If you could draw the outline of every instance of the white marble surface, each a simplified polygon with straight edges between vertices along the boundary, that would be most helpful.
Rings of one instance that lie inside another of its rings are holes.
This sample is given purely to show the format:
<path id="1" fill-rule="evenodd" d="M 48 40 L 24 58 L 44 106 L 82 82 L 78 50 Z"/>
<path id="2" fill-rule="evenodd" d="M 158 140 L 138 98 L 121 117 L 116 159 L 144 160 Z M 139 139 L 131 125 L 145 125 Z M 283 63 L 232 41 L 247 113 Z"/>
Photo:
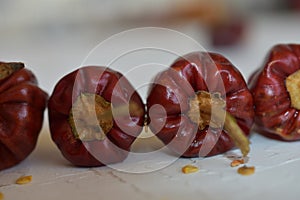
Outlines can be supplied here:
<path id="1" fill-rule="evenodd" d="M 0 172 L 0 190 L 4 195 L 5 199 L 70 199 L 74 200 L 78 199 L 154 199 L 159 200 L 178 199 L 209 199 L 213 200 L 224 199 L 270 199 L 274 200 L 287 199 L 299 199 L 300 191 L 300 175 L 299 171 L 300 161 L 300 142 L 289 143 L 270 140 L 254 133 L 251 138 L 251 149 L 249 165 L 256 166 L 256 174 L 246 177 L 237 174 L 236 169 L 229 166 L 231 161 L 226 154 L 204 159 L 179 159 L 165 168 L 148 173 L 141 173 L 137 174 L 121 172 L 108 167 L 92 168 L 77 168 L 70 165 L 62 156 L 51 140 L 46 116 L 45 123 L 35 150 L 24 162 L 17 166 Z M 110 26 L 101 26 L 97 28 L 85 26 L 81 28 L 76 27 L 43 29 L 37 28 L 23 32 L 3 30 L 0 39 L 0 60 L 7 61 L 22 61 L 35 72 L 38 77 L 41 87 L 50 94 L 56 82 L 65 74 L 79 67 L 88 52 L 100 42 L 114 34 L 128 27 L 119 25 L 118 27 Z M 248 35 L 243 45 L 231 48 L 213 48 L 207 45 L 205 34 L 200 36 L 192 25 L 178 29 L 194 38 L 207 49 L 217 51 L 223 54 L 237 66 L 247 78 L 252 71 L 259 66 L 268 49 L 275 44 L 283 42 L 300 43 L 300 36 L 299 16 L 287 16 L 257 16 L 250 21 Z M 200 168 L 199 172 L 186 175 L 181 173 L 181 167 L 187 164 L 194 164 Z M 13 183 L 21 175 L 33 175 L 33 181 L 26 185 L 17 185 Z M 146 167 L 155 169 L 157 164 L 147 160 L 145 163 L 132 163 L 132 168 Z M 139 151 L 143 147 L 143 143 L 135 143 L 135 150 Z M 236 149 L 228 153 L 239 153 Z"/>

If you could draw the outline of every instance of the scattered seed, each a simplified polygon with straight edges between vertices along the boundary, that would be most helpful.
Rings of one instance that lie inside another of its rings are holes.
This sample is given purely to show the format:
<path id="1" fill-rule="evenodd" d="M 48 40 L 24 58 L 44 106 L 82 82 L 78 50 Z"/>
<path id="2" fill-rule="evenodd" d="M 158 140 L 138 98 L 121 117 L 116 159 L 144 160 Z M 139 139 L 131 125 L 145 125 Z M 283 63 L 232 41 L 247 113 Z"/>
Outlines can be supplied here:
<path id="1" fill-rule="evenodd" d="M 245 166 L 243 166 L 239 168 L 238 168 L 237 172 L 242 175 L 246 176 L 254 174 L 255 170 L 255 167 L 254 166 L 248 167 L 244 165 Z"/>
<path id="2" fill-rule="evenodd" d="M 240 165 L 245 163 L 244 159 L 235 159 L 237 160 L 233 160 L 230 165 L 232 167 L 236 167 Z"/>
<path id="3" fill-rule="evenodd" d="M 25 184 L 30 183 L 32 180 L 32 176 L 31 175 L 29 176 L 23 176 L 19 178 L 16 180 L 16 184 L 22 185 Z"/>
<path id="4" fill-rule="evenodd" d="M 182 172 L 185 174 L 194 173 L 200 170 L 199 169 L 199 168 L 195 166 L 191 165 L 187 165 L 182 168 Z"/>

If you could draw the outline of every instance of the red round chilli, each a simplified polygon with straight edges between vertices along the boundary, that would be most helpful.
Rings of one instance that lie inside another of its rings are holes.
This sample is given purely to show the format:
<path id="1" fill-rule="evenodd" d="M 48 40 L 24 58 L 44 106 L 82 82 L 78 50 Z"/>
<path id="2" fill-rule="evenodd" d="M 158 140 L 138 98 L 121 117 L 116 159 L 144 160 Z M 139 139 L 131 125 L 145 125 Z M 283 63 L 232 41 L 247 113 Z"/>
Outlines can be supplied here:
<path id="1" fill-rule="evenodd" d="M 104 67 L 88 66 L 76 70 L 63 77 L 57 84 L 49 100 L 49 121 L 52 138 L 66 159 L 75 165 L 80 166 L 102 166 L 123 161 L 128 155 L 130 147 L 142 130 L 144 122 L 145 109 L 141 98 L 128 81 L 121 73 Z"/>
<path id="2" fill-rule="evenodd" d="M 48 97 L 48 94 L 38 87 L 37 79 L 32 72 L 24 68 L 25 67 L 23 63 L 10 63 L 0 62 L 0 161 L 0 170 L 14 166 L 27 158 L 34 149 L 43 124 L 44 110 L 45 110 Z"/>
<path id="3" fill-rule="evenodd" d="M 244 136 L 248 135 L 253 122 L 254 113 L 252 96 L 240 72 L 223 56 L 215 53 L 193 52 L 176 60 L 169 68 L 157 75 L 149 92 L 147 102 L 148 116 L 150 119 L 149 127 L 170 149 L 184 157 L 210 156 L 226 152 L 234 147 L 236 141 L 245 156 L 250 149 L 241 146 L 249 145 Z M 235 132 L 239 132 L 240 136 L 230 137 Z M 224 120 L 225 125 L 223 125 L 221 116 L 226 113 Z M 243 142 L 237 142 L 239 138 L 243 138 Z M 199 113 L 198 120 L 196 114 Z M 215 110 L 211 109 L 215 106 Z"/>
<path id="4" fill-rule="evenodd" d="M 272 138 L 287 140 L 300 140 L 300 116 L 299 114 L 300 104 L 300 45 L 294 44 L 278 44 L 271 49 L 266 57 L 262 67 L 252 74 L 249 80 L 249 87 L 253 95 L 255 107 L 255 122 L 257 131 Z"/>

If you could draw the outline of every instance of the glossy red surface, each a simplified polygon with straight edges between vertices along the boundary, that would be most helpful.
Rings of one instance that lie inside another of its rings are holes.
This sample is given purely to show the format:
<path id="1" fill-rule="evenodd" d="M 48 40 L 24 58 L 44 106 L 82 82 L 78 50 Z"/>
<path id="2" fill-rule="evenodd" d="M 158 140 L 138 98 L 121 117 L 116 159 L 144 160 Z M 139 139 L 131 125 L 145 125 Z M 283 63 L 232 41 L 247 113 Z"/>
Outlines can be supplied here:
<path id="1" fill-rule="evenodd" d="M 286 140 L 296 140 L 300 139 L 300 121 L 299 110 L 292 107 L 290 97 L 286 87 L 285 81 L 287 77 L 300 69 L 300 45 L 292 44 L 280 44 L 273 47 L 267 55 L 262 67 L 254 73 L 252 75 L 249 80 L 249 87 L 253 93 L 255 108 L 255 121 L 258 131 L 270 137 L 279 138 Z"/>
<path id="2" fill-rule="evenodd" d="M 226 132 L 222 129 L 220 134 L 215 134 L 213 130 L 207 127 L 203 130 L 199 130 L 197 125 L 191 121 L 187 115 L 189 109 L 189 99 L 195 95 L 198 91 L 207 91 L 211 93 L 219 93 L 226 101 L 226 110 L 234 116 L 238 124 L 247 136 L 248 135 L 253 122 L 254 113 L 252 96 L 241 74 L 226 58 L 219 54 L 199 52 L 193 52 L 175 61 L 170 68 L 162 72 L 155 78 L 147 100 L 147 106 L 151 119 L 150 128 L 170 149 L 182 156 L 187 157 L 206 156 L 210 156 L 222 153 L 228 151 L 234 146 L 233 142 Z M 161 108 L 152 112 L 151 107 L 156 108 L 158 104 Z M 203 151 L 206 154 L 202 155 Z M 206 147 L 203 146 L 204 142 Z"/>
<path id="3" fill-rule="evenodd" d="M 0 81 L 0 161 L 0 170 L 14 166 L 25 159 L 35 148 L 40 131 L 42 127 L 44 112 L 48 96 L 45 92 L 38 87 L 35 75 L 30 71 L 24 68 L 14 72 L 9 76 L 1 80 Z"/>
<path id="4" fill-rule="evenodd" d="M 80 166 L 100 166 L 123 161 L 127 156 L 131 145 L 142 130 L 142 127 L 144 123 L 144 105 L 140 97 L 124 76 L 117 72 L 103 67 L 90 66 L 78 69 L 63 77 L 57 84 L 49 100 L 48 108 L 49 110 L 49 121 L 52 139 L 61 151 L 65 158 L 75 165 Z M 115 117 L 112 129 L 106 135 L 105 140 L 96 140 L 84 142 L 74 136 L 69 121 L 69 115 L 73 103 L 81 93 L 87 93 L 101 95 L 107 102 L 113 102 L 113 106 L 118 106 L 127 105 L 131 102 L 134 102 L 142 109 L 143 113 L 137 114 L 134 110 L 129 110 L 131 116 L 125 117 L 120 117 L 117 124 Z"/>

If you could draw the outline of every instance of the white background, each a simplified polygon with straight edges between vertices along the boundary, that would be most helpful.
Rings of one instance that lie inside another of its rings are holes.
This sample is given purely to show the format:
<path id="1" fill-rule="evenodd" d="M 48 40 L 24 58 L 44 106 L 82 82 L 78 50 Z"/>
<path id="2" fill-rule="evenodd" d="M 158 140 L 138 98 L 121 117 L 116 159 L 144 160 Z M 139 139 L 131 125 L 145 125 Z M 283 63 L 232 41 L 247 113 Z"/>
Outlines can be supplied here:
<path id="1" fill-rule="evenodd" d="M 229 166 L 231 161 L 227 154 L 204 159 L 180 159 L 166 168 L 149 173 L 135 174 L 119 172 L 108 167 L 96 168 L 77 168 L 70 165 L 61 155 L 51 140 L 48 128 L 47 117 L 45 112 L 45 123 L 36 149 L 27 159 L 18 166 L 0 172 L 0 192 L 4 193 L 6 199 L 84 199 L 157 199 L 161 200 L 174 199 L 264 199 L 299 199 L 300 191 L 300 175 L 299 171 L 300 161 L 300 147 L 299 142 L 289 143 L 270 140 L 254 133 L 251 138 L 250 165 L 254 165 L 257 173 L 248 177 L 241 176 L 236 173 L 236 169 Z M 0 10 L 0 61 L 21 61 L 37 75 L 41 87 L 50 95 L 57 81 L 64 75 L 80 67 L 84 59 L 95 46 L 111 36 L 127 29 L 142 26 L 134 23 L 122 23 L 119 17 L 128 16 L 139 16 L 142 9 L 150 12 L 159 8 L 163 10 L 166 0 L 161 4 L 157 1 L 138 3 L 132 0 L 121 3 L 112 3 L 108 1 L 89 1 L 89 4 L 79 0 L 73 2 L 69 1 L 30 1 L 23 2 L 3 1 Z M 208 35 L 205 28 L 196 26 L 194 22 L 183 25 L 170 27 L 188 35 L 196 40 L 207 50 L 222 53 L 240 70 L 246 79 L 262 62 L 268 50 L 277 43 L 300 43 L 300 37 L 299 14 L 283 12 L 284 13 L 262 12 L 253 13 L 248 11 L 247 33 L 243 42 L 237 46 L 217 48 L 210 45 Z M 193 163 L 201 169 L 198 173 L 185 175 L 180 172 L 182 166 Z M 33 175 L 32 183 L 22 186 L 15 185 L 14 180 L 22 175 Z M 148 160 L 143 163 L 136 163 L 129 167 L 137 169 L 141 168 L 155 169 L 158 165 Z M 150 146 L 158 141 L 151 141 L 147 144 L 136 143 L 134 149 L 138 151 L 144 148 L 154 148 Z M 247 7 L 240 4 L 235 6 L 246 13 Z M 228 154 L 239 152 L 235 149 Z M 137 79 L 141 79 L 145 76 L 141 74 Z"/>

